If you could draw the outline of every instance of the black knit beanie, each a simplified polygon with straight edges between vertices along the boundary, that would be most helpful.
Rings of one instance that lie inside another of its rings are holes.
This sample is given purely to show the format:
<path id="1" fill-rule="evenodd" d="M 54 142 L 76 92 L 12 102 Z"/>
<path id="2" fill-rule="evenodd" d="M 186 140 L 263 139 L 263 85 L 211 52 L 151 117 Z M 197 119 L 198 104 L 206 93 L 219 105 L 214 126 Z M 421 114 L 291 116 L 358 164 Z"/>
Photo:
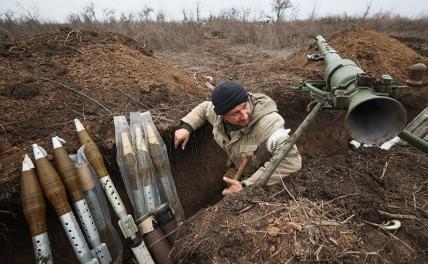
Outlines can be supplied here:
<path id="1" fill-rule="evenodd" d="M 214 106 L 214 110 L 217 115 L 224 115 L 236 106 L 244 102 L 248 101 L 248 95 L 246 90 L 240 84 L 229 81 L 224 81 L 216 86 L 212 93 L 212 102 Z"/>

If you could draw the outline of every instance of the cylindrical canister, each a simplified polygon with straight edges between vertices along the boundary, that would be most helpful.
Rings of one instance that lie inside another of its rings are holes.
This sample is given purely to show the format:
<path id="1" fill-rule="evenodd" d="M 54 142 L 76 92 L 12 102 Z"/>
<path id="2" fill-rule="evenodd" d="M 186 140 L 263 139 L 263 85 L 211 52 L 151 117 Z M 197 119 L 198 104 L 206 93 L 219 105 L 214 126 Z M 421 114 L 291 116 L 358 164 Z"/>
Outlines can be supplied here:
<path id="1" fill-rule="evenodd" d="M 127 214 L 126 209 L 108 173 L 104 163 L 103 157 L 97 146 L 78 119 L 74 119 L 79 140 L 84 147 L 84 152 L 87 159 L 93 168 L 109 201 L 119 219 L 118 224 L 125 238 L 135 241 L 138 239 L 138 229 L 131 215 Z M 139 263 L 154 263 L 143 241 L 141 239 L 131 248 Z"/>
<path id="2" fill-rule="evenodd" d="M 21 201 L 25 217 L 29 226 L 32 237 L 34 251 L 35 253 L 36 263 L 40 264 L 43 263 L 53 263 L 53 259 L 52 255 L 47 231 L 45 213 L 45 203 L 40 185 L 32 162 L 28 155 L 25 155 L 22 164 L 21 187 Z"/>
<path id="3" fill-rule="evenodd" d="M 56 161 L 56 166 L 68 192 L 72 198 L 77 215 L 79 219 L 85 235 L 92 249 L 92 255 L 100 260 L 101 263 L 108 263 L 111 261 L 111 257 L 104 243 L 101 243 L 98 231 L 96 227 L 84 196 L 76 167 L 62 144 L 63 140 L 57 136 L 52 138 L 54 156 Z"/>
<path id="4" fill-rule="evenodd" d="M 159 209 L 156 214 L 155 217 L 161 229 L 165 235 L 172 244 L 174 244 L 176 237 L 177 225 L 177 221 L 170 209 L 166 204 L 163 204 Z"/>
<path id="5" fill-rule="evenodd" d="M 89 135 L 79 120 L 76 119 L 74 120 L 75 124 L 78 138 L 81 144 L 85 146 L 84 151 L 85 155 L 87 159 L 90 163 L 94 170 L 98 178 L 101 178 L 109 174 L 108 173 L 104 163 L 103 157 L 97 145 Z"/>
<path id="6" fill-rule="evenodd" d="M 43 190 L 50 203 L 52 204 L 63 226 L 75 253 L 78 259 L 82 263 L 98 263 L 97 259 L 92 258 L 90 250 L 84 238 L 68 202 L 64 186 L 57 172 L 50 162 L 46 158 L 47 154 L 44 149 L 36 144 L 33 144 L 33 152 L 40 183 Z"/>
<path id="7" fill-rule="evenodd" d="M 154 225 L 154 221 L 153 217 L 149 217 L 139 223 L 138 227 L 143 236 L 149 250 L 156 262 L 160 264 L 172 264 L 173 262 L 169 254 L 172 248 L 171 243 L 167 240 L 165 235 L 162 230 L 158 226 Z"/>
<path id="8" fill-rule="evenodd" d="M 96 178 L 93 177 L 89 164 L 85 162 L 86 163 L 81 163 L 76 166 L 83 191 L 85 195 L 85 199 L 91 213 L 93 221 L 98 230 L 101 240 L 105 242 L 107 246 L 112 259 L 114 259 L 112 263 L 121 263 L 122 259 L 122 249 L 120 240 L 117 236 L 117 233 L 108 221 L 110 218 L 107 211 L 107 215 L 105 215 L 101 202 L 96 190 Z"/>

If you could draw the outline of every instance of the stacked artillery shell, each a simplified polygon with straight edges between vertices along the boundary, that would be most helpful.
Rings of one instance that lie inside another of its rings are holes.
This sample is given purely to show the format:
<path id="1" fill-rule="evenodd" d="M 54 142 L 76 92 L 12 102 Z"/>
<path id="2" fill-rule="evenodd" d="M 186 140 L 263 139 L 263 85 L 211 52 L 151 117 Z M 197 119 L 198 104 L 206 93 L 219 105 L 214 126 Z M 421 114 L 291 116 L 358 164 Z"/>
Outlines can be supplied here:
<path id="1" fill-rule="evenodd" d="M 40 185 L 32 162 L 28 155 L 25 155 L 22 164 L 21 189 L 21 200 L 23 211 L 31 232 L 34 250 L 36 259 L 36 263 L 40 264 L 45 263 L 49 264 L 53 263 L 53 259 L 49 242 L 46 224 L 45 213 L 45 203 Z"/>
<path id="2" fill-rule="evenodd" d="M 78 137 L 81 144 L 84 145 L 84 151 L 86 157 L 94 169 L 97 176 L 115 212 L 119 219 L 118 223 L 125 238 L 129 238 L 132 244 L 131 248 L 137 260 L 140 264 L 145 263 L 154 263 L 146 246 L 142 240 L 138 235 L 138 229 L 131 215 L 127 214 L 126 210 L 120 197 L 108 173 L 104 163 L 103 157 L 97 146 L 78 119 L 74 119 Z"/>
<path id="3" fill-rule="evenodd" d="M 140 175 L 136 156 L 130 139 L 129 126 L 124 116 L 118 116 L 114 118 L 116 136 L 117 160 L 124 182 L 127 187 L 128 195 L 133 205 L 135 215 L 137 219 L 138 227 L 148 245 L 152 245 L 149 249 L 157 263 L 173 263 L 169 256 L 171 246 L 160 229 L 153 226 L 154 218 L 150 215 L 151 213 L 148 209 L 150 198 L 143 195 L 151 195 L 151 187 L 153 186 L 144 185 L 143 175 Z"/>
<path id="4" fill-rule="evenodd" d="M 121 143 L 122 147 L 118 149 L 117 157 L 118 161 L 122 163 L 123 166 L 121 168 L 124 173 L 121 175 L 126 175 L 130 188 L 129 196 L 134 208 L 135 214 L 140 217 L 146 213 L 145 205 L 145 201 L 142 190 L 141 185 L 141 180 L 138 172 L 137 161 L 127 132 L 122 132 L 120 136 L 121 138 Z"/>
<path id="5" fill-rule="evenodd" d="M 154 167 L 147 146 L 146 142 L 143 135 L 141 118 L 141 114 L 137 112 L 130 113 L 132 142 L 135 147 L 139 174 L 142 179 L 143 190 L 145 202 L 146 212 L 153 212 L 157 210 L 161 204 L 161 199 L 159 191 L 156 180 L 156 175 Z"/>
<path id="6" fill-rule="evenodd" d="M 92 258 L 90 250 L 85 240 L 74 215 L 67 200 L 67 198 L 64 186 L 57 172 L 52 165 L 47 159 L 45 150 L 36 144 L 33 144 L 33 152 L 40 183 L 43 190 L 47 198 L 54 208 L 65 230 L 69 240 L 78 259 L 82 263 L 98 263 L 97 259 Z"/>
<path id="7" fill-rule="evenodd" d="M 79 217 L 85 234 L 92 249 L 92 256 L 97 258 L 102 263 L 110 263 L 112 259 L 107 248 L 105 243 L 101 243 L 100 237 L 97 229 L 95 225 L 90 211 L 82 190 L 77 170 L 73 162 L 70 158 L 66 150 L 62 145 L 60 137 L 53 137 L 52 139 L 54 156 L 55 156 L 56 164 L 57 169 L 74 204 L 75 210 Z"/>
<path id="8" fill-rule="evenodd" d="M 108 212 L 107 204 L 101 193 L 103 191 L 97 191 L 97 189 L 102 187 L 97 187 L 96 178 L 91 168 L 83 154 L 83 147 L 79 149 L 77 156 L 75 155 L 73 160 L 77 169 L 80 181 L 87 203 L 100 236 L 101 240 L 106 243 L 114 263 L 122 263 L 122 259 L 123 245 L 116 231 L 110 221 L 110 216 Z"/>
<path id="9" fill-rule="evenodd" d="M 168 239 L 173 243 L 175 239 L 175 232 L 177 225 L 177 221 L 180 221 L 184 219 L 184 212 L 177 194 L 175 184 L 172 175 L 171 169 L 165 144 L 156 129 L 151 117 L 150 112 L 146 112 L 141 115 L 142 117 L 150 154 L 166 200 L 172 212 L 167 209 L 157 215 L 157 219 L 164 233 L 168 235 Z"/>

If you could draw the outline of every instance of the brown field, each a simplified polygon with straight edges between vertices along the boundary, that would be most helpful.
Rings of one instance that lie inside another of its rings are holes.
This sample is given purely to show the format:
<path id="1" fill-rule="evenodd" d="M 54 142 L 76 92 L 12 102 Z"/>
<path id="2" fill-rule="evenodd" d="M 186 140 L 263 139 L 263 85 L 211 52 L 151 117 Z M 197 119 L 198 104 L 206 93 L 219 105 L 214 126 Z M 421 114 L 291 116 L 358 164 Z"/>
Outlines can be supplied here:
<path id="1" fill-rule="evenodd" d="M 357 61 L 362 69 L 377 76 L 388 73 L 401 82 L 405 81 L 408 67 L 417 62 L 428 63 L 428 18 L 408 19 L 390 15 L 379 15 L 365 19 L 339 16 L 312 20 L 271 23 L 219 20 L 202 23 L 115 21 L 109 23 L 76 21 L 66 25 L 42 24 L 36 21 L 12 22 L 0 21 L 0 245 L 0 263 L 30 263 L 34 260 L 30 234 L 23 215 L 19 197 L 21 156 L 31 152 L 31 143 L 39 143 L 51 153 L 50 136 L 55 133 L 66 139 L 68 151 L 73 152 L 79 147 L 71 120 L 80 117 L 102 150 L 111 175 L 129 212 L 131 208 L 116 164 L 113 117 L 135 111 L 152 111 L 156 124 L 168 146 L 177 191 L 188 218 L 180 228 L 172 256 L 177 263 L 299 263 L 303 262 L 342 263 L 428 263 L 428 156 L 414 147 L 399 145 L 388 151 L 374 148 L 351 150 L 346 143 L 351 139 L 344 128 L 344 112 L 323 111 L 298 144 L 304 160 L 302 170 L 284 181 L 287 192 L 281 184 L 264 189 L 250 188 L 222 200 L 221 191 L 225 186 L 221 179 L 226 169 L 226 157 L 212 139 L 209 125 L 197 131 L 185 152 L 172 147 L 173 133 L 181 117 L 200 102 L 209 99 L 210 91 L 205 85 L 208 76 L 213 78 L 213 85 L 225 79 L 240 82 L 251 91 L 267 93 L 276 101 L 288 127 L 295 129 L 306 115 L 306 106 L 311 100 L 309 95 L 291 91 L 288 87 L 303 79 L 321 79 L 323 71 L 322 63 L 308 64 L 304 55 L 315 52 L 310 38 L 321 32 L 344 57 Z M 53 209 L 48 205 L 47 215 L 49 235 L 55 260 L 62 263 L 77 263 L 75 257 Z M 411 88 L 396 98 L 405 106 L 410 120 L 428 105 L 428 88 L 426 84 L 420 88 Z M 402 227 L 395 231 L 382 230 L 375 225 L 392 219 L 379 211 L 414 217 L 401 219 Z M 127 262 L 132 256 L 128 247 L 124 257 Z M 76 90 L 92 98 L 83 97 Z"/>

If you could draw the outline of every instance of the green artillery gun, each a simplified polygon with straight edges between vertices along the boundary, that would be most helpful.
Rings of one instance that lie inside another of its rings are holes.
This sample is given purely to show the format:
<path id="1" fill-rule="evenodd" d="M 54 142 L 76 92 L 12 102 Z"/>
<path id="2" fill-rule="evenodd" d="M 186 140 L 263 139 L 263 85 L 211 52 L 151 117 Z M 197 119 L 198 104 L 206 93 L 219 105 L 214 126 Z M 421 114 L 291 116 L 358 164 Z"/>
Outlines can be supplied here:
<path id="1" fill-rule="evenodd" d="M 346 127 L 353 139 L 366 144 L 377 144 L 385 142 L 397 136 L 427 153 L 428 153 L 428 143 L 422 139 L 417 137 L 404 129 L 407 121 L 407 113 L 402 104 L 389 96 L 407 87 L 393 80 L 390 75 L 383 75 L 378 79 L 371 75 L 366 73 L 352 60 L 341 58 L 337 51 L 327 43 L 323 36 L 317 35 L 314 40 L 321 54 L 308 55 L 308 61 L 325 61 L 324 80 L 304 80 L 295 89 L 309 92 L 316 103 L 309 114 L 288 140 L 287 144 L 275 157 L 270 167 L 266 169 L 259 180 L 259 184 L 266 184 L 272 174 L 291 148 L 298 140 L 306 128 L 315 117 L 321 108 L 347 110 L 346 121 Z"/>

